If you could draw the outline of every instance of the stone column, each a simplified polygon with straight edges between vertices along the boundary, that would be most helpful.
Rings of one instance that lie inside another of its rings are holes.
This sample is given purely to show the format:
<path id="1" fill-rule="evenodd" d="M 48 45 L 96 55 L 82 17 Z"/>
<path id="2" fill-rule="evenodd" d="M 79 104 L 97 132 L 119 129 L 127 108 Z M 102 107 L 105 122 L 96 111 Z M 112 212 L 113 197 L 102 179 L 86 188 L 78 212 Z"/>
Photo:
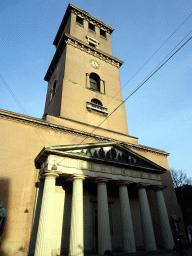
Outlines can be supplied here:
<path id="1" fill-rule="evenodd" d="M 98 214 L 98 254 L 103 255 L 106 250 L 111 250 L 111 237 L 110 230 L 109 215 L 108 206 L 107 189 L 106 184 L 107 180 L 103 179 L 98 179 L 97 182 L 98 183 L 97 188 L 97 194 Z"/>
<path id="2" fill-rule="evenodd" d="M 71 215 L 71 223 L 70 234 L 69 251 L 69 255 L 72 256 L 83 256 L 84 254 L 84 235 L 83 214 L 83 184 L 84 176 L 78 175 L 80 176 L 74 176 L 73 179 L 73 187 Z"/>
<path id="3" fill-rule="evenodd" d="M 169 220 L 166 207 L 162 190 L 163 189 L 166 187 L 162 185 L 159 186 L 155 186 L 154 188 L 156 200 L 158 212 L 160 223 L 164 246 L 165 249 L 173 249 L 174 245 L 174 242 L 173 237 Z"/>
<path id="4" fill-rule="evenodd" d="M 138 187 L 138 192 L 140 208 L 141 221 L 142 225 L 143 236 L 145 248 L 148 251 L 153 251 L 157 250 L 156 244 L 153 227 L 152 222 L 148 200 L 145 185 L 143 184 L 139 184 Z"/>
<path id="5" fill-rule="evenodd" d="M 52 242 L 52 229 L 53 215 L 54 203 L 55 185 L 55 181 L 56 179 L 59 175 L 53 172 L 49 172 L 51 173 L 45 173 L 44 175 L 45 179 L 43 193 L 39 223 L 35 250 L 35 256 L 51 256 Z"/>
<path id="6" fill-rule="evenodd" d="M 136 252 L 135 240 L 134 236 L 132 220 L 130 205 L 127 187 L 127 184 L 126 184 L 122 182 L 118 182 L 119 188 L 119 193 L 121 209 L 121 214 L 122 228 L 123 234 L 124 248 L 124 252 L 128 253 L 135 252 Z"/>

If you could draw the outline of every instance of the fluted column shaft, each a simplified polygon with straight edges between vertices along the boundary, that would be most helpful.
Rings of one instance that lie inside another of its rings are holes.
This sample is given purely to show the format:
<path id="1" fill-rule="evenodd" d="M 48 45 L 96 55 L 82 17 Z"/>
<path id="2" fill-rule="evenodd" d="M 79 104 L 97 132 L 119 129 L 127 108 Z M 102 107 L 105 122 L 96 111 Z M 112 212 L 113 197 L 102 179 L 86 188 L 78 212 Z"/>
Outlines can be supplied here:
<path id="1" fill-rule="evenodd" d="M 44 173 L 45 179 L 43 193 L 41 209 L 39 222 L 35 251 L 35 256 L 51 256 L 52 244 L 52 230 L 53 216 L 54 203 L 55 185 L 55 181 L 57 176 L 58 178 L 58 174 L 54 173 L 46 173 L 45 175 Z"/>
<path id="2" fill-rule="evenodd" d="M 121 214 L 122 228 L 123 234 L 124 248 L 124 252 L 136 252 L 135 240 L 134 236 L 132 220 L 130 205 L 127 187 L 125 184 L 119 184 L 119 193 L 121 209 Z"/>
<path id="3" fill-rule="evenodd" d="M 158 188 L 155 188 L 155 193 L 157 206 L 159 217 L 161 228 L 162 235 L 163 239 L 164 247 L 166 249 L 172 249 L 174 246 L 174 242 L 172 233 L 169 220 L 165 203 L 163 193 L 161 189 L 161 188 L 156 187 Z"/>
<path id="4" fill-rule="evenodd" d="M 153 227 L 152 222 L 148 200 L 146 191 L 145 187 L 141 186 L 139 187 L 138 188 L 138 192 L 140 207 L 140 211 L 142 227 L 144 243 L 145 247 L 146 250 L 151 251 L 157 250 L 156 244 Z"/>
<path id="5" fill-rule="evenodd" d="M 107 250 L 111 250 L 111 237 L 110 230 L 109 215 L 108 206 L 107 191 L 106 182 L 102 181 L 99 181 L 97 187 L 97 192 L 98 212 L 98 254 L 103 255 L 106 249 Z"/>
<path id="6" fill-rule="evenodd" d="M 84 177 L 82 176 L 75 176 L 77 177 L 73 177 L 73 187 L 71 216 L 71 224 L 70 235 L 69 254 L 71 256 L 84 256 L 84 234 L 83 215 L 83 181 Z"/>

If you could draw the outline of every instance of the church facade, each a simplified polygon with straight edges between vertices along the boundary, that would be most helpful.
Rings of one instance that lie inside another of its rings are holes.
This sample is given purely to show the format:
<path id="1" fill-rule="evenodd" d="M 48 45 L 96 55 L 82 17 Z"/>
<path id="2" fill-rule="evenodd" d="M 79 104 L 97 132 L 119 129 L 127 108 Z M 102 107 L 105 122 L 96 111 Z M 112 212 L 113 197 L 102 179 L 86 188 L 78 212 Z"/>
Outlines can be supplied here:
<path id="1" fill-rule="evenodd" d="M 1 198 L 7 211 L 8 217 L 5 231 L 2 237 L 1 255 L 25 255 L 46 256 L 67 254 L 71 255 L 97 254 L 102 256 L 105 250 L 119 252 L 133 253 L 138 250 L 155 251 L 160 248 L 172 249 L 174 245 L 174 232 L 170 218 L 171 211 L 181 216 L 171 178 L 167 158 L 169 154 L 162 150 L 140 145 L 137 138 L 129 135 L 128 130 L 124 103 L 122 97 L 119 73 L 119 69 L 123 62 L 112 56 L 110 36 L 113 28 L 72 4 L 69 4 L 53 43 L 56 47 L 56 51 L 45 77 L 48 87 L 43 119 L 39 119 L 3 110 L 0 110 L 1 140 L 1 167 L 0 172 Z M 180 233 L 185 237 L 184 230 L 181 222 Z M 118 109 L 111 115 L 114 109 Z"/>

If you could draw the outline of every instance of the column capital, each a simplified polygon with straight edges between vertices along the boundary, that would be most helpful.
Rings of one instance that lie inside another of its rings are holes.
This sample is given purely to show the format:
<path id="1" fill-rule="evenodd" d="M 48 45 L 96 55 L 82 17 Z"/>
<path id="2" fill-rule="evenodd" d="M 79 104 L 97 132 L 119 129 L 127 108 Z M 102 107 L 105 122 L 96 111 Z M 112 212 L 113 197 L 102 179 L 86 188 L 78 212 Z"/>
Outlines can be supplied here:
<path id="1" fill-rule="evenodd" d="M 119 186 L 124 185 L 126 186 L 134 182 L 125 180 L 120 180 L 118 181 L 117 182 L 118 187 Z"/>
<path id="2" fill-rule="evenodd" d="M 163 185 L 156 185 L 152 186 L 152 189 L 155 191 L 162 190 L 166 188 L 168 186 L 161 184 Z"/>
<path id="3" fill-rule="evenodd" d="M 73 181 L 74 180 L 81 179 L 79 180 L 83 180 L 87 177 L 85 175 L 79 174 L 73 174 L 75 175 L 71 175 L 70 179 Z"/>
<path id="4" fill-rule="evenodd" d="M 138 183 L 137 186 L 139 188 L 146 188 L 152 185 L 148 183 Z"/>
<path id="5" fill-rule="evenodd" d="M 59 174 L 55 172 L 45 172 L 41 174 L 40 175 L 40 179 L 51 178 L 58 178 L 59 176 Z"/>
<path id="6" fill-rule="evenodd" d="M 97 184 L 102 183 L 106 183 L 110 180 L 109 179 L 100 177 L 97 177 L 94 182 L 95 183 Z"/>

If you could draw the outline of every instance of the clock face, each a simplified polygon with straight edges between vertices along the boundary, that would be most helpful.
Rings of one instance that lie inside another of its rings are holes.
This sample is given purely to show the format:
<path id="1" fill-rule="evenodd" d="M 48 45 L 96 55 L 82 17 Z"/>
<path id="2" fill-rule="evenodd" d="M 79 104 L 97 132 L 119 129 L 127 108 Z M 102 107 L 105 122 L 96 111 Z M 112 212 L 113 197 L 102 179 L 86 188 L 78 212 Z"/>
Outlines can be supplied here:
<path id="1" fill-rule="evenodd" d="M 90 62 L 91 66 L 96 69 L 99 69 L 100 65 L 99 62 L 93 59 L 91 59 Z"/>

